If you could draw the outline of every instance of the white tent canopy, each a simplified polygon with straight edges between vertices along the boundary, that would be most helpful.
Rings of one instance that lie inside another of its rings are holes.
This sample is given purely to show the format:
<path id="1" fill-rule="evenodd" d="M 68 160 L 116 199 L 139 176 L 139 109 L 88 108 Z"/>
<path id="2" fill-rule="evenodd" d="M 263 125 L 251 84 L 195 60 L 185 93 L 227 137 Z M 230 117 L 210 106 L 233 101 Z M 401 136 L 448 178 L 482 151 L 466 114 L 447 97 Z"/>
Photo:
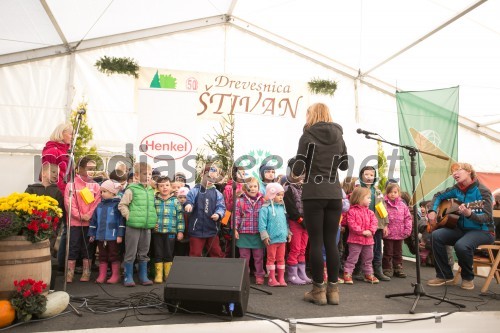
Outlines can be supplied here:
<path id="1" fill-rule="evenodd" d="M 333 114 L 345 128 L 367 127 L 386 134 L 385 139 L 398 141 L 395 91 L 426 90 L 460 86 L 459 158 L 472 161 L 483 171 L 499 171 L 500 163 L 497 154 L 485 155 L 485 151 L 498 151 L 500 140 L 500 65 L 500 1 L 444 0 L 384 0 L 370 1 L 314 0 L 310 1 L 286 0 L 149 0 L 140 2 L 131 0 L 2 0 L 0 6 L 0 87 L 1 151 L 9 153 L 40 149 L 55 125 L 66 118 L 70 109 L 84 99 L 89 105 L 89 122 L 94 129 L 95 141 L 102 150 L 122 151 L 137 121 L 134 106 L 135 79 L 123 75 L 105 76 L 94 67 L 95 61 L 104 55 L 135 58 L 140 66 L 204 72 L 232 73 L 236 75 L 291 79 L 306 82 L 316 77 L 337 80 L 340 86 L 331 102 Z M 363 141 L 349 132 L 347 136 L 355 147 Z M 121 119 L 119 127 L 111 125 L 118 115 Z"/>

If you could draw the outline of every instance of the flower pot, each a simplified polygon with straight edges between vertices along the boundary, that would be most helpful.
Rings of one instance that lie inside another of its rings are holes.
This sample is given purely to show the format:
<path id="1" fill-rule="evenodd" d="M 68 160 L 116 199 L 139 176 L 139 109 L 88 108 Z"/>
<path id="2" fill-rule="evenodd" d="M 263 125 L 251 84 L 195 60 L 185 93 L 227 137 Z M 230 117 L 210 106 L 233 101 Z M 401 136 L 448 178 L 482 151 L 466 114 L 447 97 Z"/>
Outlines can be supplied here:
<path id="1" fill-rule="evenodd" d="M 37 243 L 32 243 L 23 236 L 13 236 L 0 240 L 0 299 L 9 299 L 12 293 L 15 289 L 14 280 L 19 280 L 31 278 L 37 281 L 41 280 L 49 286 L 51 277 L 51 267 L 50 244 L 48 239 Z"/>

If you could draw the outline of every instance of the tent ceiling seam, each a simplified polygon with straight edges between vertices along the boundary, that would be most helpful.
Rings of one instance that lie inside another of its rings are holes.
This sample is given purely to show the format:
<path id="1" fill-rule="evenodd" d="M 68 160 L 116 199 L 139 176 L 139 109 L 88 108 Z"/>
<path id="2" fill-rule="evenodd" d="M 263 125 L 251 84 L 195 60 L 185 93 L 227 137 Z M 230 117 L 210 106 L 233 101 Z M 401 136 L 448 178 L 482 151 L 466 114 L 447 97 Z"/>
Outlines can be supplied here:
<path id="1" fill-rule="evenodd" d="M 232 20 L 229 21 L 229 24 L 242 31 L 276 46 L 307 59 L 326 67 L 352 79 L 356 79 L 358 70 L 348 66 L 328 57 L 280 36 L 259 27 L 232 15 Z M 326 61 L 318 59 L 321 58 L 334 63 L 343 67 L 345 69 L 340 69 L 331 65 L 326 65 Z"/>
<path id="2" fill-rule="evenodd" d="M 69 52 L 69 45 L 67 40 L 63 32 L 53 14 L 51 10 L 49 5 L 47 4 L 46 0 L 40 0 L 41 4 L 45 11 L 53 26 L 60 38 L 63 44 L 63 45 Z"/>
<path id="3" fill-rule="evenodd" d="M 232 16 L 235 8 L 237 4 L 238 0 L 232 0 L 230 4 L 227 12 L 226 15 L 231 16 Z"/>
<path id="4" fill-rule="evenodd" d="M 404 48 L 373 67 L 364 73 L 364 75 L 368 74 L 383 65 L 397 57 L 433 35 L 438 32 L 465 15 L 478 7 L 488 0 L 480 0 L 464 10 L 436 28 L 431 31 Z"/>
<path id="5" fill-rule="evenodd" d="M 81 52 L 107 46 L 125 44 L 158 37 L 184 32 L 197 30 L 219 25 L 226 23 L 228 19 L 228 15 L 218 15 L 213 16 L 156 27 L 107 36 L 90 39 L 82 41 L 77 51 L 73 48 L 79 43 L 76 41 L 67 45 L 61 44 L 48 47 L 0 55 L 0 67 L 56 57 L 63 56 L 73 52 Z"/>
<path id="6" fill-rule="evenodd" d="M 157 27 L 97 38 L 82 41 L 78 50 L 71 51 L 70 45 L 61 45 L 9 54 L 0 56 L 0 67 L 9 65 L 62 56 L 78 52 L 83 52 L 106 46 L 125 44 L 147 39 L 183 32 L 196 30 L 224 24 L 229 24 L 242 31 L 281 48 L 353 80 L 357 80 L 361 83 L 382 93 L 395 97 L 395 93 L 366 80 L 367 77 L 390 88 L 397 89 L 388 83 L 366 74 L 359 75 L 359 71 L 330 58 L 256 26 L 236 17 L 225 14 L 213 16 Z M 499 143 L 500 133 L 491 128 L 487 128 L 467 118 L 459 116 L 459 125 L 474 132 L 485 136 Z M 23 59 L 4 63 L 2 60 L 13 55 Z M 334 66 L 339 65 L 346 69 L 340 69 Z M 482 0 L 475 4 L 481 4 L 487 0 Z M 40 52 L 46 55 L 35 56 Z M 25 56 L 35 53 L 34 57 Z M 326 63 L 331 61 L 334 65 Z M 105 43 L 102 41 L 110 41 Z"/>
<path id="7" fill-rule="evenodd" d="M 90 32 L 94 27 L 100 20 L 112 4 L 114 1 L 115 0 L 111 0 L 104 10 L 103 11 L 96 20 L 85 34 L 80 40 L 74 47 L 75 51 L 78 47 Z"/>
<path id="8" fill-rule="evenodd" d="M 250 29 L 251 24 L 242 20 L 240 21 L 246 23 L 245 25 L 239 24 L 240 19 L 235 18 L 228 23 L 241 30 L 271 44 L 281 48 L 324 67 L 347 77 L 353 80 L 359 80 L 360 83 L 390 96 L 395 97 L 395 93 L 391 92 L 386 89 L 368 81 L 361 75 L 352 75 L 329 64 L 319 58 L 326 59 L 337 63 L 336 61 L 294 43 L 275 34 L 270 33 L 269 37 L 260 34 L 255 31 L 257 27 Z M 500 133 L 490 128 L 486 128 L 482 127 L 482 131 L 478 123 L 459 115 L 459 125 L 477 134 L 483 135 L 496 142 L 500 142 Z M 369 76 L 374 80 L 391 88 L 392 86 L 380 80 Z M 285 44 L 285 43 L 289 43 L 297 47 L 296 49 L 293 48 Z M 309 54 L 299 51 L 301 49 L 306 50 Z M 283 44 L 280 40 L 284 40 Z"/>
<path id="9" fill-rule="evenodd" d="M 478 127 L 484 127 L 497 124 L 500 123 L 500 120 L 494 120 L 496 121 L 492 121 L 485 123 L 478 123 Z"/>

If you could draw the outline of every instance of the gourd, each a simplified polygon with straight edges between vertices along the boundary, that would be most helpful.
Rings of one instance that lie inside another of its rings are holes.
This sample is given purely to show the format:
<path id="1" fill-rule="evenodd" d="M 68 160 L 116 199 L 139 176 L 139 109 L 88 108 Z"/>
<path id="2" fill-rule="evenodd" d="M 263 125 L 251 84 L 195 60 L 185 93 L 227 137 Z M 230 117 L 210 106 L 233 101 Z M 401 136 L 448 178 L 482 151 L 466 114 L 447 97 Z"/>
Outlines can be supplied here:
<path id="1" fill-rule="evenodd" d="M 0 300 L 0 328 L 2 328 L 11 325 L 15 318 L 16 313 L 15 310 L 11 304 L 9 300 Z"/>
<path id="2" fill-rule="evenodd" d="M 69 294 L 63 291 L 57 291 L 46 295 L 47 299 L 46 310 L 42 313 L 36 316 L 42 318 L 48 318 L 54 316 L 63 312 L 67 307 L 69 303 L 70 299 Z"/>

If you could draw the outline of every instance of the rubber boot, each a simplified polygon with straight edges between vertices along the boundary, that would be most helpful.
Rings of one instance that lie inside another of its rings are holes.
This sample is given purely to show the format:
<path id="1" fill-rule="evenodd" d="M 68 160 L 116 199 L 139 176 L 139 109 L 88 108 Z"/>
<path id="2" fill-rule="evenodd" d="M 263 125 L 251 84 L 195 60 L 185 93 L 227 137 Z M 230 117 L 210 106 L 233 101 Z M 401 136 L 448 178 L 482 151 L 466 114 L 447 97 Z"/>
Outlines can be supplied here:
<path id="1" fill-rule="evenodd" d="M 83 269 L 82 274 L 80 280 L 80 282 L 87 282 L 90 280 L 91 272 L 91 260 L 87 259 L 84 259 L 82 260 L 83 264 Z"/>
<path id="2" fill-rule="evenodd" d="M 285 272 L 285 265 L 277 265 L 277 270 L 276 268 L 277 276 L 277 280 L 280 286 L 286 287 L 287 285 L 284 278 Z"/>
<path id="3" fill-rule="evenodd" d="M 147 274 L 147 262 L 139 262 L 139 280 L 141 284 L 145 286 L 154 284 L 153 283 L 153 281 L 149 280 Z"/>
<path id="4" fill-rule="evenodd" d="M 293 285 L 302 285 L 306 284 L 305 281 L 304 281 L 298 277 L 297 273 L 298 265 L 289 265 L 287 271 L 287 281 Z"/>
<path id="5" fill-rule="evenodd" d="M 163 283 L 163 263 L 161 262 L 154 264 L 155 268 L 155 276 L 154 283 L 158 283 L 159 284 Z"/>
<path id="6" fill-rule="evenodd" d="M 164 263 L 164 273 L 165 281 L 166 281 L 168 277 L 172 266 L 172 262 L 168 262 Z"/>
<path id="7" fill-rule="evenodd" d="M 327 303 L 331 305 L 338 305 L 339 303 L 339 293 L 338 284 L 336 283 L 328 282 L 326 293 Z"/>
<path id="8" fill-rule="evenodd" d="M 374 274 L 377 279 L 381 281 L 389 281 L 392 279 L 388 276 L 387 276 L 383 273 L 381 265 L 375 265 L 374 268 Z"/>
<path id="9" fill-rule="evenodd" d="M 407 276 L 407 275 L 404 271 L 402 265 L 400 264 L 401 265 L 396 265 L 396 267 L 394 269 L 394 276 L 400 278 L 406 278 Z"/>
<path id="10" fill-rule="evenodd" d="M 112 274 L 110 278 L 107 281 L 108 284 L 115 284 L 119 282 L 120 280 L 120 261 L 115 261 L 117 262 L 112 262 L 111 266 Z"/>
<path id="11" fill-rule="evenodd" d="M 307 284 L 311 284 L 312 282 L 312 280 L 307 277 L 306 270 L 306 266 L 305 262 L 301 262 L 303 263 L 298 263 L 298 268 L 297 273 L 298 277 L 302 280 Z"/>
<path id="12" fill-rule="evenodd" d="M 124 263 L 125 271 L 124 282 L 124 286 L 129 287 L 134 287 L 135 285 L 135 283 L 133 279 L 133 269 L 134 263 L 132 262 L 126 262 Z"/>
<path id="13" fill-rule="evenodd" d="M 279 286 L 280 286 L 279 282 L 276 279 L 275 270 L 275 266 L 273 265 L 270 265 L 266 266 L 268 273 L 268 286 L 272 287 Z"/>
<path id="14" fill-rule="evenodd" d="M 74 273 L 76 264 L 76 260 L 68 260 L 67 265 L 68 265 L 66 278 L 66 282 L 68 283 L 72 283 L 74 277 Z"/>
<path id="15" fill-rule="evenodd" d="M 326 284 L 327 283 L 323 282 L 319 284 L 313 281 L 312 288 L 312 290 L 304 294 L 304 301 L 311 302 L 318 305 L 325 305 L 327 304 L 326 291 Z"/>
<path id="16" fill-rule="evenodd" d="M 105 282 L 106 280 L 107 271 L 108 267 L 108 263 L 106 262 L 100 262 L 99 265 L 99 274 L 95 282 L 99 284 L 101 284 Z"/>

